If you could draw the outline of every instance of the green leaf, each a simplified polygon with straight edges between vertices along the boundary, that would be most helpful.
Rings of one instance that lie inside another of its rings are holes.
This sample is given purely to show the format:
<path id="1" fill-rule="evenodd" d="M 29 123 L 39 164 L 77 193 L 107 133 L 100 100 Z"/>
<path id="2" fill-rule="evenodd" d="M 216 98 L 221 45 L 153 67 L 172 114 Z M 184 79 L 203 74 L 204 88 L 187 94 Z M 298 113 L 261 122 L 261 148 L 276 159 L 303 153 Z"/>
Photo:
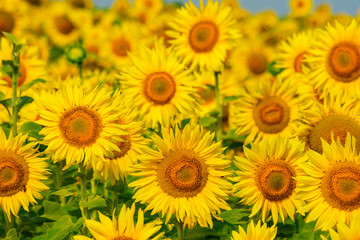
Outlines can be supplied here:
<path id="1" fill-rule="evenodd" d="M 234 129 L 230 130 L 229 130 L 226 135 L 223 139 L 226 140 L 230 140 L 244 142 L 244 141 L 246 137 L 245 135 L 241 136 L 240 136 L 236 134 L 235 133 L 236 130 Z"/>
<path id="2" fill-rule="evenodd" d="M 18 105 L 18 110 L 19 112 L 21 108 L 25 105 L 32 102 L 34 100 L 30 97 L 28 96 L 25 96 L 21 97 L 19 102 Z"/>
<path id="3" fill-rule="evenodd" d="M 15 228 L 11 228 L 7 233 L 6 237 L 1 239 L 2 240 L 18 240 L 17 232 Z"/>
<path id="4" fill-rule="evenodd" d="M 199 124 L 202 125 L 204 127 L 208 127 L 217 122 L 217 119 L 213 117 L 202 117 L 201 119 L 200 117 Z"/>
<path id="5" fill-rule="evenodd" d="M 96 195 L 92 195 L 90 196 L 89 196 L 86 202 L 82 201 L 80 201 L 80 206 L 82 207 L 86 207 L 90 209 L 100 207 L 104 207 L 108 206 L 106 204 L 105 198 L 104 200 L 101 196 Z"/>
<path id="6" fill-rule="evenodd" d="M 5 123 L 0 124 L 0 126 L 3 130 L 6 136 L 8 137 L 11 130 L 11 127 L 9 123 L 5 122 Z"/>
<path id="7" fill-rule="evenodd" d="M 5 94 L 4 93 L 0 91 L 0 100 L 3 100 L 5 98 Z"/>
<path id="8" fill-rule="evenodd" d="M 8 109 L 11 105 L 12 99 L 10 98 L 6 99 L 4 99 L 0 101 L 0 104 L 4 106 L 4 107 Z"/>
<path id="9" fill-rule="evenodd" d="M 36 79 L 26 84 L 21 86 L 20 89 L 21 91 L 25 91 L 32 87 L 34 85 L 38 83 L 42 83 L 47 82 L 43 79 Z"/>
<path id="10" fill-rule="evenodd" d="M 111 186 L 112 185 L 107 186 L 106 189 L 112 191 L 120 193 L 124 193 L 125 187 L 124 183 L 121 179 L 121 178 L 117 181 L 116 181 L 115 185 Z"/>
<path id="11" fill-rule="evenodd" d="M 231 209 L 233 210 L 226 211 L 221 213 L 219 216 L 226 221 L 232 224 L 239 224 L 241 223 L 241 219 L 248 216 L 249 214 L 248 210 L 244 209 Z"/>
<path id="12" fill-rule="evenodd" d="M 12 68 L 11 66 L 7 64 L 5 65 L 3 64 L 1 68 L 1 73 L 5 76 L 11 76 L 12 74 Z"/>
<path id="13" fill-rule="evenodd" d="M 269 63 L 267 68 L 268 72 L 269 72 L 274 76 L 276 76 L 283 71 L 283 69 L 275 67 L 276 63 L 276 61 L 273 61 Z"/>
<path id="14" fill-rule="evenodd" d="M 193 228 L 189 230 L 187 235 L 187 239 L 196 239 L 198 238 L 207 239 L 207 237 L 210 238 L 210 236 L 218 237 L 221 236 L 220 234 L 213 230 L 208 228 L 196 226 L 196 227 Z"/>
<path id="15" fill-rule="evenodd" d="M 17 44 L 19 45 L 15 45 L 14 50 L 15 52 L 20 53 L 21 53 L 25 50 L 26 44 Z"/>
<path id="16" fill-rule="evenodd" d="M 44 234 L 33 238 L 33 240 L 61 240 L 65 238 L 72 232 L 77 231 L 79 227 L 83 225 L 85 219 L 81 218 L 76 222 L 76 224 L 73 223 L 70 216 L 69 215 L 65 215 L 58 219 L 54 225 Z"/>
<path id="17" fill-rule="evenodd" d="M 60 48 L 54 47 L 50 50 L 50 52 L 49 61 L 51 62 L 55 61 L 64 54 L 64 50 Z"/>
<path id="18" fill-rule="evenodd" d="M 293 240 L 314 240 L 314 235 L 315 235 L 313 231 L 309 232 L 311 231 L 307 232 L 302 232 L 291 238 Z"/>
<path id="19" fill-rule="evenodd" d="M 189 118 L 187 119 L 183 119 L 181 122 L 181 129 L 182 129 L 189 123 L 191 119 Z"/>
<path id="20" fill-rule="evenodd" d="M 12 43 L 15 45 L 18 45 L 19 44 L 19 40 L 13 35 L 7 32 L 2 31 L 3 35 Z"/>
<path id="21" fill-rule="evenodd" d="M 44 214 L 40 217 L 47 218 L 53 220 L 57 220 L 61 218 L 63 216 L 68 214 L 68 212 L 62 207 L 58 203 L 49 201 L 48 200 L 44 200 L 43 204 L 44 210 Z"/>
<path id="22" fill-rule="evenodd" d="M 64 196 L 66 197 L 72 195 L 77 192 L 77 189 L 73 188 L 69 188 L 67 189 L 63 189 L 56 191 L 50 194 L 53 195 Z"/>
<path id="23" fill-rule="evenodd" d="M 240 97 L 238 96 L 227 96 L 223 98 L 223 103 L 227 103 L 238 99 Z"/>
<path id="24" fill-rule="evenodd" d="M 28 134 L 29 137 L 32 137 L 38 140 L 44 139 L 43 138 L 44 136 L 39 134 L 39 133 L 42 129 L 42 127 L 38 124 L 34 122 L 26 122 L 20 127 L 20 131 L 24 133 L 24 134 Z"/>

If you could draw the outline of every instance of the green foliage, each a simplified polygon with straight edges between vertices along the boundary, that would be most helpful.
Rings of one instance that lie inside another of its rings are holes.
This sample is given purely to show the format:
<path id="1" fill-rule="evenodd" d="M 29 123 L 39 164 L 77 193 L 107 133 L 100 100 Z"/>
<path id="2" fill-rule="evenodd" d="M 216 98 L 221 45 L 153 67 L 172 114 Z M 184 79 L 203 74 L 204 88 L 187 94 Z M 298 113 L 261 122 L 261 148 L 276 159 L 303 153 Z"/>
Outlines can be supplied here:
<path id="1" fill-rule="evenodd" d="M 107 207 L 105 199 L 98 195 L 90 195 L 87 200 L 86 202 L 82 201 L 80 201 L 80 206 L 82 207 L 86 207 L 90 209 L 102 207 Z"/>
<path id="2" fill-rule="evenodd" d="M 220 214 L 219 215 L 221 218 L 229 223 L 234 224 L 239 224 L 244 223 L 244 218 L 245 218 L 250 214 L 248 210 L 244 209 L 234 209 L 227 211 L 223 212 Z"/>
<path id="3" fill-rule="evenodd" d="M 44 234 L 33 238 L 33 240 L 61 240 L 65 238 L 71 233 L 77 231 L 84 223 L 84 219 L 82 218 L 78 219 L 77 223 L 73 223 L 71 217 L 68 215 L 64 215 L 56 221 L 54 225 Z"/>
<path id="4" fill-rule="evenodd" d="M 21 126 L 20 131 L 24 133 L 24 134 L 28 134 L 29 137 L 32 137 L 36 139 L 36 140 L 40 140 L 43 139 L 44 136 L 39 134 L 40 130 L 41 132 L 42 127 L 38 124 L 34 122 L 26 122 Z"/>
<path id="5" fill-rule="evenodd" d="M 21 91 L 25 91 L 29 89 L 33 86 L 38 83 L 42 83 L 46 82 L 45 80 L 41 79 L 36 79 L 28 83 L 23 85 L 19 88 Z"/>
<path id="6" fill-rule="evenodd" d="M 267 71 L 271 73 L 274 76 L 276 76 L 284 70 L 280 68 L 278 68 L 274 65 L 276 65 L 276 61 L 273 61 L 269 63 L 267 69 Z"/>
<path id="7" fill-rule="evenodd" d="M 202 117 L 201 119 L 200 117 L 199 124 L 202 125 L 204 127 L 209 127 L 216 123 L 217 121 L 217 119 L 213 117 Z"/>
<path id="8" fill-rule="evenodd" d="M 17 240 L 19 239 L 17 233 L 16 229 L 15 228 L 11 228 L 7 233 L 5 238 L 0 238 L 0 240 Z"/>
<path id="9" fill-rule="evenodd" d="M 46 200 L 44 200 L 43 203 L 44 210 L 44 214 L 41 217 L 53 220 L 57 220 L 61 218 L 63 216 L 68 214 L 68 211 L 61 207 L 59 203 Z"/>

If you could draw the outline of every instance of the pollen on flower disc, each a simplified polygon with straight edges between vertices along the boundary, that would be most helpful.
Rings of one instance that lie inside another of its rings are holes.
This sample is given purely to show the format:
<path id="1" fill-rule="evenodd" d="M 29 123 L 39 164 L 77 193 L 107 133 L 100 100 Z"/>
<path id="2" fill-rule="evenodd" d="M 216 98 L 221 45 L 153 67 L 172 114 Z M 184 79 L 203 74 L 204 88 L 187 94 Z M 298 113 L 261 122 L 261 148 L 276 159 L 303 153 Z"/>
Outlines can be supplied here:
<path id="1" fill-rule="evenodd" d="M 100 118 L 98 113 L 94 110 L 84 106 L 75 106 L 62 114 L 59 121 L 59 128 L 62 135 L 66 142 L 71 145 L 79 148 L 91 145 L 96 142 L 100 135 L 101 131 L 103 127 L 101 118 Z"/>
<path id="2" fill-rule="evenodd" d="M 29 177 L 29 169 L 27 164 L 24 158 L 20 156 L 15 153 L 2 150 L 0 150 L 0 197 L 6 197 L 11 196 L 21 191 L 25 191 L 26 187 Z"/>
<path id="3" fill-rule="evenodd" d="M 59 16 L 54 19 L 55 21 L 55 25 L 58 31 L 63 34 L 66 35 L 70 34 L 75 28 L 75 27 L 68 17 L 64 15 L 65 16 Z"/>
<path id="4" fill-rule="evenodd" d="M 163 159 L 158 168 L 158 178 L 159 184 L 163 191 L 169 195 L 175 197 L 192 197 L 197 195 L 205 186 L 207 181 L 208 173 L 206 165 L 204 159 L 200 158 L 197 154 L 192 151 L 188 150 L 178 150 L 170 153 L 168 156 Z"/>
<path id="5" fill-rule="evenodd" d="M 195 24 L 190 31 L 189 36 L 189 43 L 191 47 L 195 52 L 200 53 L 204 53 L 212 51 L 212 50 L 217 43 L 218 41 L 219 35 L 219 31 L 218 27 L 214 22 L 210 21 L 200 21 Z"/>
<path id="6" fill-rule="evenodd" d="M 176 86 L 175 82 L 171 76 L 168 73 L 164 72 L 156 72 L 148 75 L 146 79 L 145 79 L 143 91 L 146 98 L 150 101 L 157 105 L 164 105 L 168 103 L 172 99 L 175 94 L 176 90 Z"/>

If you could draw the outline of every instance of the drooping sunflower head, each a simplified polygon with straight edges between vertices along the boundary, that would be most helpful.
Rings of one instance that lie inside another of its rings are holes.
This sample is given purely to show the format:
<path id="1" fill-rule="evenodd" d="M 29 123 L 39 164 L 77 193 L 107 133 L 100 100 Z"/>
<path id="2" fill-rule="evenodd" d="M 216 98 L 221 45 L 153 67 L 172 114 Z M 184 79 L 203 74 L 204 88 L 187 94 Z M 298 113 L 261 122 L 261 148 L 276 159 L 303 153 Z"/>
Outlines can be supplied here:
<path id="1" fill-rule="evenodd" d="M 225 200 L 231 184 L 227 181 L 226 177 L 230 176 L 231 172 L 225 169 L 229 166 L 230 161 L 224 158 L 220 144 L 212 142 L 214 135 L 204 131 L 200 126 L 190 122 L 182 131 L 176 126 L 174 131 L 162 131 L 162 138 L 156 135 L 153 139 L 158 150 L 147 149 L 144 154 L 139 157 L 140 163 L 134 166 L 132 175 L 137 176 L 141 176 L 142 178 L 131 183 L 129 186 L 135 187 L 136 192 L 134 198 L 138 201 L 149 203 L 146 210 L 153 209 L 152 213 L 161 213 L 162 217 L 166 215 L 166 223 L 174 215 L 179 221 L 183 222 L 198 223 L 202 226 L 208 226 L 212 227 L 212 221 L 211 216 L 222 210 L 219 209 L 230 209 Z"/>
<path id="2" fill-rule="evenodd" d="M 293 177 L 303 175 L 302 171 L 298 165 L 306 160 L 304 157 L 304 144 L 297 139 L 288 140 L 278 136 L 278 137 L 269 141 L 263 141 L 260 145 L 252 144 L 251 149 L 244 148 L 245 157 L 235 157 L 235 164 L 241 171 L 236 172 L 237 177 L 234 178 L 235 183 L 234 187 L 235 195 L 242 198 L 242 202 L 248 205 L 254 205 L 250 217 L 261 211 L 262 220 L 265 222 L 270 209 L 272 213 L 272 219 L 276 225 L 279 215 L 283 223 L 288 215 L 294 221 L 295 212 L 302 204 L 301 200 L 295 200 L 296 191 L 297 184 Z"/>
<path id="3" fill-rule="evenodd" d="M 357 139 L 360 139 L 360 120 L 359 116 L 360 112 L 360 107 L 358 99 L 351 99 L 335 97 L 332 93 L 324 98 L 324 104 L 316 103 L 313 108 L 304 112 L 303 121 L 305 124 L 301 126 L 303 127 L 298 129 L 297 134 L 306 143 L 309 148 L 320 153 L 323 151 L 322 144 L 322 139 L 330 144 L 332 137 L 339 139 L 342 144 L 345 144 L 346 136 L 348 132 Z M 358 140 L 357 147 L 358 151 L 360 151 L 360 143 Z"/>
<path id="4" fill-rule="evenodd" d="M 357 152 L 356 139 L 348 133 L 344 145 L 340 142 L 340 138 L 336 140 L 332 139 L 331 144 L 322 139 L 323 154 L 320 154 L 310 149 L 307 153 L 310 162 L 300 165 L 308 176 L 304 177 L 298 177 L 296 178 L 299 183 L 299 191 L 298 198 L 306 201 L 308 203 L 301 209 L 306 212 L 310 211 L 305 220 L 308 222 L 316 220 L 316 224 L 315 229 L 328 230 L 341 221 L 348 224 L 354 219 L 358 219 L 360 215 L 360 157 Z"/>
<path id="5" fill-rule="evenodd" d="M 177 117 L 181 114 L 189 114 L 193 112 L 197 105 L 195 99 L 196 91 L 195 84 L 193 77 L 182 62 L 180 62 L 173 52 L 166 48 L 164 42 L 159 40 L 155 43 L 155 47 L 151 49 L 143 45 L 139 50 L 139 54 L 131 56 L 131 60 L 132 66 L 122 69 L 120 80 L 124 93 L 135 99 L 136 105 L 135 107 L 139 108 L 141 117 L 144 117 L 145 125 L 153 127 L 159 123 L 165 126 L 169 126 L 173 122 L 178 120 Z"/>
<path id="6" fill-rule="evenodd" d="M 13 137 L 12 132 L 7 140 L 6 136 L 2 129 L 0 129 L 0 138 L 1 142 L 0 149 L 0 206 L 10 221 L 10 214 L 17 215 L 21 206 L 27 211 L 29 211 L 29 203 L 36 203 L 35 198 L 40 199 L 42 198 L 40 192 L 49 188 L 40 181 L 46 179 L 47 179 L 48 173 L 46 159 L 38 157 L 42 154 L 38 153 L 36 147 L 35 149 L 36 142 L 29 143 L 25 145 L 24 144 L 28 136 L 20 135 Z"/>
<path id="7" fill-rule="evenodd" d="M 297 86 L 294 79 L 288 79 L 285 81 L 280 78 L 275 78 L 271 84 L 270 78 L 260 83 L 254 88 L 249 88 L 247 92 L 237 100 L 234 106 L 233 122 L 237 129 L 236 132 L 239 135 L 248 135 L 245 140 L 245 145 L 253 141 L 258 142 L 265 138 L 274 138 L 279 134 L 282 136 L 292 136 L 299 125 L 299 121 L 302 109 L 306 109 L 310 104 L 306 101 L 306 96 L 309 94 L 301 87 Z"/>
<path id="8" fill-rule="evenodd" d="M 309 76 L 316 88 L 322 87 L 320 88 L 328 89 L 338 95 L 353 96 L 358 95 L 360 78 L 360 28 L 358 23 L 354 20 L 348 25 L 342 25 L 337 22 L 333 25 L 328 24 L 324 30 L 319 30 L 316 35 L 317 41 L 316 41 L 312 50 L 310 50 L 310 54 L 308 61 L 314 64 Z"/>
<path id="9" fill-rule="evenodd" d="M 115 143 L 122 135 L 126 135 L 127 133 L 120 124 L 112 123 L 119 118 L 119 112 L 113 104 L 114 100 L 105 88 L 97 88 L 89 93 L 85 92 L 80 86 L 76 85 L 74 86 L 67 86 L 60 90 L 54 94 L 46 93 L 41 94 L 42 105 L 39 111 L 41 119 L 36 122 L 45 127 L 40 132 L 45 136 L 43 142 L 48 145 L 47 151 L 51 154 L 54 161 L 60 161 L 66 159 L 66 168 L 76 163 L 84 162 L 84 164 L 94 164 L 96 157 L 101 157 L 106 156 L 108 152 L 120 150 Z"/>
<path id="10" fill-rule="evenodd" d="M 233 231 L 232 233 L 231 240 L 251 240 L 256 239 L 267 240 L 271 240 L 275 239 L 277 231 L 277 229 L 275 225 L 269 228 L 267 227 L 266 223 L 262 225 L 261 224 L 259 220 L 256 226 L 252 220 L 248 225 L 247 228 L 246 233 L 245 231 L 240 225 L 239 227 L 239 231 L 237 232 Z"/>
<path id="11" fill-rule="evenodd" d="M 187 64 L 191 64 L 191 68 L 199 67 L 202 69 L 217 71 L 223 68 L 222 66 L 226 56 L 226 51 L 231 50 L 234 46 L 234 42 L 239 36 L 238 32 L 234 27 L 235 21 L 231 13 L 231 8 L 222 4 L 219 6 L 218 2 L 208 1 L 205 7 L 202 0 L 200 2 L 200 11 L 190 0 L 189 4 L 185 4 L 185 8 L 178 9 L 178 13 L 168 25 L 173 29 L 167 32 L 167 35 L 174 39 L 169 42 L 173 45 L 178 56 L 184 58 L 184 60 Z"/>

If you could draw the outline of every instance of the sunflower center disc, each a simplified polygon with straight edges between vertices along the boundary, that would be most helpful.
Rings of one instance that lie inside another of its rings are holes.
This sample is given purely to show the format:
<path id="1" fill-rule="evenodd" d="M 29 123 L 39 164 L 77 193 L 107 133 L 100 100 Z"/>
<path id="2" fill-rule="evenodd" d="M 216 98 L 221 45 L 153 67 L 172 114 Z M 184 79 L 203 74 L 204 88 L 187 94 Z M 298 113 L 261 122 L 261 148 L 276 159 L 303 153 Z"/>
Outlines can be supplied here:
<path id="1" fill-rule="evenodd" d="M 14 29 L 15 25 L 15 21 L 14 17 L 10 14 L 4 11 L 0 11 L 0 29 L 1 33 L 3 31 L 10 33 Z M 2 36 L 2 33 L 1 34 Z"/>
<path id="2" fill-rule="evenodd" d="M 288 125 L 290 114 L 290 110 L 286 103 L 280 98 L 275 96 L 270 96 L 263 99 L 254 107 L 253 112 L 254 121 L 260 130 L 266 133 L 276 133 L 280 132 Z"/>
<path id="3" fill-rule="evenodd" d="M 328 58 L 328 68 L 332 77 L 336 80 L 342 82 L 351 82 L 355 80 L 360 77 L 360 54 L 359 47 L 352 43 L 348 42 L 341 42 L 334 46 L 330 51 Z"/>
<path id="4" fill-rule="evenodd" d="M 0 150 L 0 197 L 5 197 L 13 195 L 20 191 L 24 191 L 28 181 L 29 177 L 29 169 L 27 165 L 25 160 L 20 156 L 14 153 Z"/>
<path id="5" fill-rule="evenodd" d="M 42 4 L 41 0 L 26 0 L 28 3 L 34 6 L 40 6 Z"/>
<path id="6" fill-rule="evenodd" d="M 67 35 L 71 33 L 75 28 L 75 27 L 68 17 L 66 16 L 59 16 L 55 18 L 55 23 L 56 27 L 61 34 Z"/>
<path id="7" fill-rule="evenodd" d="M 124 236 L 118 236 L 114 238 L 112 239 L 114 240 L 135 240 L 133 238 Z"/>
<path id="8" fill-rule="evenodd" d="M 124 135 L 120 137 L 125 141 L 116 143 L 116 144 L 119 148 L 121 152 L 114 151 L 114 157 L 116 158 L 120 158 L 126 155 L 127 153 L 131 148 L 131 140 L 129 135 Z"/>
<path id="9" fill-rule="evenodd" d="M 21 75 L 22 76 L 18 77 L 18 86 L 20 86 L 24 83 L 26 79 L 27 73 L 25 66 L 22 64 L 20 67 L 20 71 Z M 4 79 L 8 84 L 9 88 L 10 87 L 12 86 L 11 78 L 10 76 L 7 76 L 3 77 L 3 81 Z"/>
<path id="10" fill-rule="evenodd" d="M 347 133 L 348 132 L 357 139 L 360 139 L 360 124 L 353 119 L 349 117 L 344 115 L 335 114 L 331 115 L 325 117 L 321 120 L 314 126 L 310 132 L 309 139 L 309 144 L 310 148 L 317 152 L 322 153 L 322 147 L 321 138 L 323 138 L 327 143 L 331 144 L 331 131 L 333 131 L 335 141 L 338 137 L 343 145 L 344 145 Z M 357 141 L 356 144 L 357 150 L 360 151 L 360 141 Z"/>
<path id="11" fill-rule="evenodd" d="M 268 61 L 265 55 L 261 53 L 253 53 L 248 57 L 247 62 L 249 68 L 252 73 L 256 75 L 260 75 L 264 73 L 267 69 L 268 63 Z"/>
<path id="12" fill-rule="evenodd" d="M 72 6 L 79 8 L 84 8 L 86 7 L 85 0 L 72 0 L 71 3 Z"/>
<path id="13" fill-rule="evenodd" d="M 281 160 L 271 160 L 261 165 L 257 170 L 256 175 L 256 183 L 265 198 L 271 201 L 279 201 L 288 198 L 292 193 L 296 186 L 296 183 L 293 177 L 296 176 L 295 172 L 292 166 L 285 162 Z"/>
<path id="14" fill-rule="evenodd" d="M 294 62 L 294 66 L 295 72 L 302 73 L 304 73 L 302 68 L 303 62 L 303 61 L 308 54 L 307 52 L 303 52 L 301 53 L 295 58 Z"/>
<path id="15" fill-rule="evenodd" d="M 323 195 L 327 202 L 332 206 L 341 210 L 351 211 L 360 208 L 360 167 L 355 164 L 351 162 L 343 162 L 334 164 L 325 174 L 322 180 L 321 187 Z"/>
<path id="16" fill-rule="evenodd" d="M 205 87 L 207 88 L 200 88 L 198 92 L 199 92 L 200 97 L 204 100 L 204 104 L 207 104 L 213 102 L 215 99 L 215 95 L 214 90 L 213 90 L 209 87 Z"/>
<path id="17" fill-rule="evenodd" d="M 189 150 L 179 150 L 170 153 L 160 164 L 158 170 L 158 179 L 160 186 L 164 192 L 171 196 L 178 197 L 192 197 L 197 195 L 203 189 L 206 184 L 208 174 L 206 165 L 204 160 L 200 158 L 197 154 Z"/>
<path id="18" fill-rule="evenodd" d="M 59 127 L 62 134 L 66 142 L 73 146 L 81 148 L 87 146 L 92 145 L 98 138 L 103 127 L 102 122 L 97 112 L 89 108 L 82 106 L 76 106 L 65 112 L 60 118 L 59 123 Z"/>
<path id="19" fill-rule="evenodd" d="M 158 72 L 148 75 L 148 76 L 145 81 L 144 88 L 144 94 L 148 100 L 152 101 L 155 104 L 160 105 L 164 105 L 168 103 L 172 99 L 175 94 L 176 89 L 176 85 L 173 79 L 168 73 L 164 72 Z"/>
<path id="20" fill-rule="evenodd" d="M 118 56 L 123 57 L 127 56 L 127 52 L 131 50 L 130 43 L 125 39 L 121 37 L 112 41 L 112 48 L 114 53 Z"/>
<path id="21" fill-rule="evenodd" d="M 203 21 L 196 23 L 192 28 L 189 35 L 189 43 L 191 47 L 195 52 L 199 53 L 210 52 L 214 47 L 218 41 L 219 35 L 219 31 L 217 26 L 214 22 L 210 21 Z"/>

